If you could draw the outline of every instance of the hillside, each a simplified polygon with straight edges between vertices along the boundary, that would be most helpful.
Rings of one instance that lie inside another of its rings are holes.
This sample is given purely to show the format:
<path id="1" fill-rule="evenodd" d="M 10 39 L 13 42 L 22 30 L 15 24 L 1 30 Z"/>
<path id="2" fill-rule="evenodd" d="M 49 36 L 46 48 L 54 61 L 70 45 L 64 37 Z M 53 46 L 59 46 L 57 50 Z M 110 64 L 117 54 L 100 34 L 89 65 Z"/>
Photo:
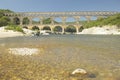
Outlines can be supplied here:
<path id="1" fill-rule="evenodd" d="M 83 24 L 83 25 L 85 28 L 96 27 L 94 26 L 98 27 L 97 26 L 101 27 L 107 25 L 112 25 L 110 26 L 115 25 L 118 27 L 120 27 L 120 14 L 118 14 L 105 18 L 101 18 L 97 20 L 93 21 L 91 21 L 88 23 Z"/>

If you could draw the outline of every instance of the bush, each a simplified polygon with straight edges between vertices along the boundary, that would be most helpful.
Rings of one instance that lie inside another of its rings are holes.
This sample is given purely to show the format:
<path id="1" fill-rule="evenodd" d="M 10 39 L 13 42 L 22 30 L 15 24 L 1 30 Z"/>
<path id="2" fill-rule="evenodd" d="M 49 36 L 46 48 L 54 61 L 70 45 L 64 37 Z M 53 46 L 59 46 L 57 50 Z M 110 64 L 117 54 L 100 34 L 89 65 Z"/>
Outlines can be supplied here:
<path id="1" fill-rule="evenodd" d="M 11 30 L 20 32 L 24 33 L 24 32 L 20 26 L 15 25 L 11 25 L 5 28 L 7 30 Z"/>

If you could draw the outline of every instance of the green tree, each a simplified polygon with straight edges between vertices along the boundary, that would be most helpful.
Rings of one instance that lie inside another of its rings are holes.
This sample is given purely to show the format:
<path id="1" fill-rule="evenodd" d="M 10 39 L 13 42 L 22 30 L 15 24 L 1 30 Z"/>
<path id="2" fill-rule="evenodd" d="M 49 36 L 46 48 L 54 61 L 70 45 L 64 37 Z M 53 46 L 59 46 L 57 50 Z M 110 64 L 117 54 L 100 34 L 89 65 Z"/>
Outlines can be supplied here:
<path id="1" fill-rule="evenodd" d="M 43 20 L 43 24 L 51 24 L 52 22 L 51 18 L 48 18 Z M 54 21 L 53 21 L 56 25 L 58 22 Z"/>
<path id="2" fill-rule="evenodd" d="M 0 28 L 1 26 L 5 26 L 9 24 L 10 24 L 10 19 L 7 17 L 4 16 L 0 18 Z"/>
<path id="3" fill-rule="evenodd" d="M 23 20 L 23 24 L 29 24 L 29 20 L 28 17 L 25 17 Z"/>
<path id="4" fill-rule="evenodd" d="M 48 18 L 43 20 L 43 24 L 51 24 L 51 18 Z"/>
<path id="5" fill-rule="evenodd" d="M 10 19 L 8 17 L 4 16 L 4 12 L 5 13 L 13 12 L 11 11 L 7 9 L 8 10 L 0 9 L 0 27 L 3 26 L 5 26 L 11 24 Z"/>

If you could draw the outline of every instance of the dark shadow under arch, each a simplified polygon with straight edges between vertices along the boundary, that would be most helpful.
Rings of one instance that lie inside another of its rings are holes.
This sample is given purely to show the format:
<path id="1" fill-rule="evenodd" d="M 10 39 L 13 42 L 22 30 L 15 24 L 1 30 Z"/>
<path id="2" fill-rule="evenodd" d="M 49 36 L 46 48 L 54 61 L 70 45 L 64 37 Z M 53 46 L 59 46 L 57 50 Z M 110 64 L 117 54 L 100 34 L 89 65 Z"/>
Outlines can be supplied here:
<path id="1" fill-rule="evenodd" d="M 32 30 L 40 30 L 38 26 L 34 26 L 33 25 Z"/>
<path id="2" fill-rule="evenodd" d="M 42 30 L 50 30 L 52 29 L 48 26 L 44 26 Z"/>
<path id="3" fill-rule="evenodd" d="M 76 30 L 75 26 L 71 25 L 70 25 L 66 27 L 65 32 L 71 33 L 75 33 L 76 31 Z"/>
<path id="4" fill-rule="evenodd" d="M 29 28 L 26 26 L 21 27 L 27 29 Z"/>
<path id="5" fill-rule="evenodd" d="M 29 21 L 28 17 L 24 17 L 26 18 L 23 18 L 23 22 L 21 23 L 25 24 L 29 24 L 30 20 Z"/>
<path id="6" fill-rule="evenodd" d="M 82 25 L 79 29 L 79 32 L 82 32 L 84 28 Z"/>
<path id="7" fill-rule="evenodd" d="M 54 31 L 57 32 L 62 32 L 62 27 L 60 26 L 55 26 Z"/>
<path id="8" fill-rule="evenodd" d="M 18 17 L 14 17 L 16 18 L 13 18 L 13 24 L 18 25 L 20 25 L 20 19 Z"/>

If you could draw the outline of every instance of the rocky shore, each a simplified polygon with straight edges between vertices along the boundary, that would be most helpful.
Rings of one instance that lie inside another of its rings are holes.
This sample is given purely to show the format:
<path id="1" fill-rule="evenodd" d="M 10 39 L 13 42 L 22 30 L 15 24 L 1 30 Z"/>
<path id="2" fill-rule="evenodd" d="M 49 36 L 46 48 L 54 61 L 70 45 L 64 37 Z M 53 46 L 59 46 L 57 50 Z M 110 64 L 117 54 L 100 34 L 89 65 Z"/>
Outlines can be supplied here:
<path id="1" fill-rule="evenodd" d="M 77 34 L 96 34 L 99 35 L 97 34 L 104 35 L 112 35 L 110 34 L 116 35 L 120 35 L 120 29 L 116 26 L 105 26 L 101 27 L 94 27 L 86 29 L 85 29 L 81 32 Z"/>

